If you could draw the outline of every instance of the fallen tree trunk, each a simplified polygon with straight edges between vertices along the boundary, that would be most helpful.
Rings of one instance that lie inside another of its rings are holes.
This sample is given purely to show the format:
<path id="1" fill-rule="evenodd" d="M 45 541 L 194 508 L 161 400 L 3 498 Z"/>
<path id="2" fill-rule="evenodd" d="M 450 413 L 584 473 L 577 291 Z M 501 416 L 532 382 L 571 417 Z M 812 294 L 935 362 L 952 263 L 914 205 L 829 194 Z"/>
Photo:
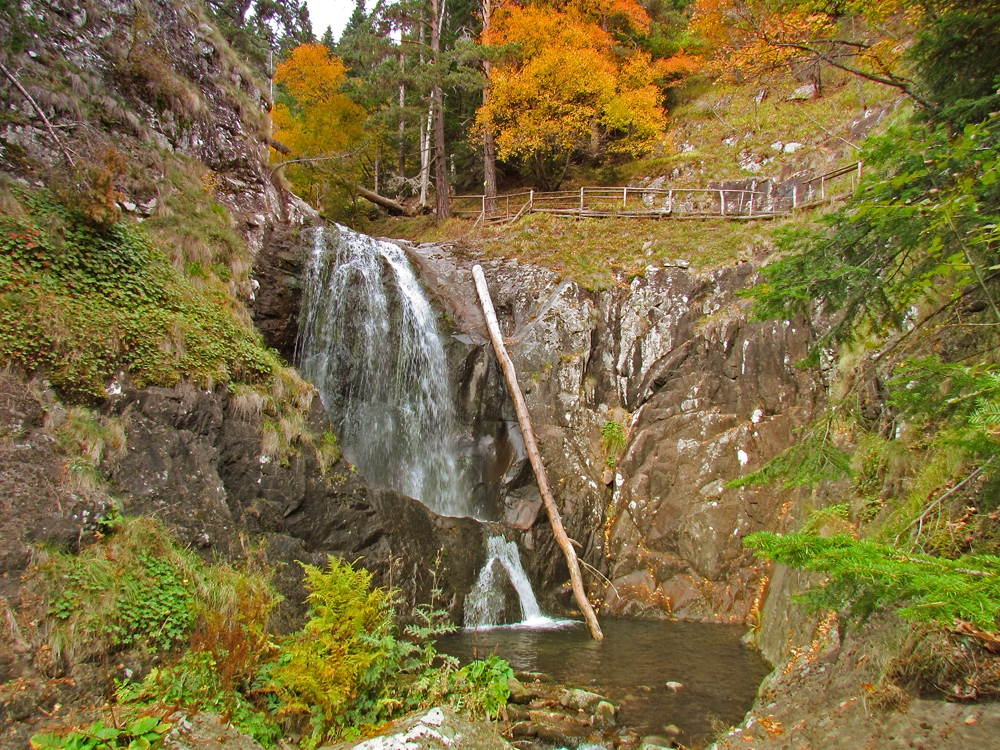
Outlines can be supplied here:
<path id="1" fill-rule="evenodd" d="M 282 154 L 287 155 L 291 154 L 291 148 L 271 136 L 267 136 L 266 141 L 270 147 Z"/>
<path id="2" fill-rule="evenodd" d="M 9 80 L 32 107 L 45 126 L 52 140 L 62 153 L 70 169 L 75 169 L 75 163 L 67 148 L 63 144 L 56 134 L 50 122 L 42 109 L 35 100 L 19 81 L 15 75 L 2 64 L 0 64 L 0 72 Z"/>
<path id="3" fill-rule="evenodd" d="M 571 541 L 566 533 L 548 481 L 523 395 L 518 384 L 514 367 L 505 347 L 484 274 L 480 265 L 474 265 L 473 272 L 478 293 L 496 354 L 506 378 L 514 403 L 520 427 L 531 464 L 535 474 L 555 538 L 564 554 L 570 574 L 574 596 L 586 620 L 592 636 L 595 640 L 603 640 L 603 635 L 593 609 L 585 593 L 578 560 Z"/>
<path id="4" fill-rule="evenodd" d="M 373 203 L 384 208 L 392 215 L 412 216 L 413 212 L 401 204 L 391 199 L 369 190 L 361 186 L 357 186 L 356 189 L 359 195 Z"/>

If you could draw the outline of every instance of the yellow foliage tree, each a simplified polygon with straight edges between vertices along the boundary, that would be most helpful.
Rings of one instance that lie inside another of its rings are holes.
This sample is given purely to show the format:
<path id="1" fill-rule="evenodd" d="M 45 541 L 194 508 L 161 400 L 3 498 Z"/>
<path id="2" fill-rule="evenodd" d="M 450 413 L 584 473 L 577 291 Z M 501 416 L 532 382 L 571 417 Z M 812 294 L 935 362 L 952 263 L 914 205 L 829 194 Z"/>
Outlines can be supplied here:
<path id="1" fill-rule="evenodd" d="M 607 27 L 608 19 L 649 26 L 648 15 L 630 0 L 583 0 L 562 10 L 546 6 L 504 6 L 495 15 L 485 42 L 496 47 L 508 46 L 517 50 L 516 59 L 493 66 L 490 78 L 490 97 L 477 113 L 477 128 L 494 133 L 499 159 L 520 162 L 529 168 L 538 186 L 554 190 L 561 182 L 572 154 L 585 149 L 637 155 L 649 151 L 664 134 L 667 119 L 662 107 L 662 93 L 655 81 L 662 72 L 646 53 L 636 52 L 620 60 L 615 54 Z"/>
<path id="2" fill-rule="evenodd" d="M 293 160 L 305 160 L 288 168 L 288 176 L 299 193 L 322 205 L 329 194 L 331 182 L 350 181 L 350 160 L 345 157 L 361 141 L 366 112 L 341 92 L 346 79 L 346 70 L 340 59 L 331 55 L 324 44 L 304 44 L 294 49 L 287 60 L 276 67 L 274 79 L 286 93 L 275 106 L 272 114 L 276 139 L 288 146 Z"/>

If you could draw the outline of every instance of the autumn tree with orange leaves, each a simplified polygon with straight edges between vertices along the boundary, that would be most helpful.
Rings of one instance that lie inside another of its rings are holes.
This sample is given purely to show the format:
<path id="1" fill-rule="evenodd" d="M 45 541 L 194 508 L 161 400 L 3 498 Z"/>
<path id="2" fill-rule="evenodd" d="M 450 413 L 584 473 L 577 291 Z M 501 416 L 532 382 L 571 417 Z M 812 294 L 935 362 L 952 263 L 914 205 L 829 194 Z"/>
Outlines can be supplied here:
<path id="1" fill-rule="evenodd" d="M 332 187 L 348 188 L 355 181 L 353 153 L 361 146 L 366 113 L 342 91 L 346 78 L 345 69 L 339 58 L 331 55 L 327 47 L 321 44 L 304 44 L 294 49 L 286 60 L 277 66 L 274 79 L 282 90 L 272 113 L 276 139 L 287 146 L 291 152 L 286 173 L 298 192 L 320 206 L 326 203 Z"/>
<path id="2" fill-rule="evenodd" d="M 648 30 L 650 20 L 644 9 L 632 0 L 573 0 L 563 6 L 506 4 L 495 11 L 484 42 L 494 48 L 510 51 L 491 68 L 489 97 L 477 114 L 477 129 L 494 134 L 498 158 L 504 161 L 520 163 L 542 189 L 555 189 L 562 181 L 572 157 L 576 153 L 640 155 L 651 150 L 662 137 L 666 127 L 662 90 L 656 81 L 665 73 L 648 53 L 635 49 L 624 53 L 615 47 L 615 29 Z"/>
<path id="3" fill-rule="evenodd" d="M 822 88 L 822 71 L 828 67 L 895 88 L 923 103 L 906 68 L 904 56 L 907 44 L 907 30 L 915 23 L 918 5 L 906 0 L 843 0 L 834 4 L 818 0 L 698 0 L 692 22 L 692 30 L 708 43 L 711 59 L 710 68 L 719 75 L 736 79 L 792 73 L 810 78 L 820 92 Z"/>

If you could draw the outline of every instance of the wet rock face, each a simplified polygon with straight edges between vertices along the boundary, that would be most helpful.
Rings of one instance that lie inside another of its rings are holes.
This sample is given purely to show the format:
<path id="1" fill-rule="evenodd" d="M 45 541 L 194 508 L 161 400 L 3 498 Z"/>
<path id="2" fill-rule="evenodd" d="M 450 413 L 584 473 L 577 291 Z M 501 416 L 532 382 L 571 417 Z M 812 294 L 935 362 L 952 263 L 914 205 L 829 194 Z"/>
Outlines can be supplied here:
<path id="1" fill-rule="evenodd" d="M 592 594 L 602 599 L 606 613 L 731 621 L 745 620 L 762 586 L 761 567 L 743 550 L 742 537 L 755 530 L 775 527 L 788 496 L 777 489 L 725 489 L 725 483 L 755 469 L 793 443 L 793 429 L 809 422 L 823 391 L 822 384 L 793 364 L 805 356 L 813 331 L 801 322 L 750 323 L 735 292 L 752 284 L 757 270 L 749 263 L 699 276 L 679 266 L 649 269 L 645 277 L 603 293 L 590 293 L 546 270 L 505 260 L 482 263 L 569 536 L 581 544 L 583 559 L 612 581 L 605 586 L 592 575 Z M 492 358 L 468 260 L 439 246 L 407 247 L 425 283 L 463 334 L 466 355 Z M 556 587 L 569 577 L 544 519 L 521 525 L 520 542 L 537 588 L 542 588 L 550 609 L 567 602 L 566 592 Z M 601 431 L 611 420 L 623 425 L 628 437 L 621 455 L 607 456 Z M 531 474 L 500 490 L 502 503 L 518 506 Z"/>
<path id="2" fill-rule="evenodd" d="M 302 282 L 309 253 L 299 240 L 299 227 L 284 225 L 268 226 L 264 234 L 260 250 L 254 264 L 254 273 L 259 286 L 251 306 L 255 324 L 269 346 L 277 350 L 290 362 L 294 360 L 302 293 Z"/>
<path id="3" fill-rule="evenodd" d="M 266 557 L 275 568 L 276 584 L 285 596 L 286 627 L 295 627 L 305 612 L 300 562 L 321 565 L 328 554 L 359 562 L 375 573 L 379 583 L 401 589 L 401 614 L 405 620 L 414 606 L 430 601 L 432 587 L 442 588 L 444 598 L 436 603 L 460 620 L 466 592 L 471 588 L 483 562 L 481 531 L 476 521 L 438 517 L 410 498 L 369 488 L 345 461 L 337 462 L 324 477 L 314 454 L 304 446 L 281 462 L 261 453 L 260 420 L 235 413 L 224 388 L 208 392 L 184 383 L 173 388 L 124 389 L 107 403 L 108 412 L 127 417 L 127 451 L 109 468 L 112 481 L 124 493 L 126 513 L 158 516 L 182 542 L 210 557 L 217 553 L 230 558 L 241 558 L 247 544 L 264 539 Z M 309 426 L 320 433 L 330 426 L 316 397 Z"/>

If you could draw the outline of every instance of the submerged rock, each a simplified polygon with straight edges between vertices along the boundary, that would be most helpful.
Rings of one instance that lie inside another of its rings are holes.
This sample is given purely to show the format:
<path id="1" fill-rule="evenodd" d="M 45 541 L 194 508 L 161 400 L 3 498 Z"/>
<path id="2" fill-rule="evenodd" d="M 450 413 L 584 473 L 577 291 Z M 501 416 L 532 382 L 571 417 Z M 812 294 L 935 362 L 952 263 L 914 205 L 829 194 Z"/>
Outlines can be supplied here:
<path id="1" fill-rule="evenodd" d="M 542 692 L 536 688 L 526 686 L 519 680 L 511 677 L 508 681 L 510 692 L 509 699 L 509 703 L 525 705 L 538 698 L 542 695 Z"/>
<path id="2" fill-rule="evenodd" d="M 615 726 L 617 710 L 615 706 L 607 701 L 603 700 L 598 703 L 594 709 L 593 718 L 593 724 L 596 729 L 603 730 Z"/>
<path id="3" fill-rule="evenodd" d="M 662 748 L 672 748 L 676 747 L 675 740 L 665 737 L 657 735 L 649 735 L 642 738 L 641 750 L 658 750 Z"/>

